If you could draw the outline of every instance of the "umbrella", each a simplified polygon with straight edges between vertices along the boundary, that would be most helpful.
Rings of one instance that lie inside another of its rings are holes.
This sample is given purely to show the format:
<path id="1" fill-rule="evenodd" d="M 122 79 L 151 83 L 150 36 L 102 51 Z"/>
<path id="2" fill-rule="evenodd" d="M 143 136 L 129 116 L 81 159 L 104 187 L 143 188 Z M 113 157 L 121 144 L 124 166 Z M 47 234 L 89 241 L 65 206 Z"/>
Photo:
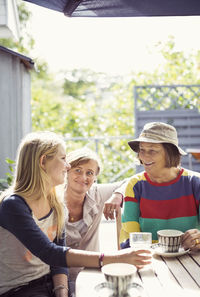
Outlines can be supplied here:
<path id="1" fill-rule="evenodd" d="M 66 16 L 77 17 L 125 17 L 166 16 L 191 16 L 200 15 L 200 0 L 158 0 L 24 0 L 56 11 L 63 12 Z"/>

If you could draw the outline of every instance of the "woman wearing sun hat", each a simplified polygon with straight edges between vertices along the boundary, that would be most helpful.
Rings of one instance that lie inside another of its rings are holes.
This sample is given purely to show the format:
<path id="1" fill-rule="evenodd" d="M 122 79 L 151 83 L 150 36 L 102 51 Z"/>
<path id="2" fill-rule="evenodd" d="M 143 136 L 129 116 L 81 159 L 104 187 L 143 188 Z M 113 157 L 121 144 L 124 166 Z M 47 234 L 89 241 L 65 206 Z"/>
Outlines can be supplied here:
<path id="1" fill-rule="evenodd" d="M 133 176 L 129 180 L 126 185 L 124 193 L 124 202 L 122 218 L 121 243 L 122 248 L 129 246 L 128 238 L 130 232 L 152 232 L 152 236 L 153 240 L 157 240 L 157 231 L 161 229 L 177 229 L 186 232 L 183 237 L 183 247 L 195 250 L 200 250 L 200 233 L 198 229 L 199 221 L 200 183 L 200 174 L 180 167 L 181 157 L 187 154 L 179 147 L 176 129 L 172 126 L 161 122 L 152 122 L 146 124 L 138 138 L 133 140 L 128 143 L 132 150 L 137 153 L 137 157 L 144 168 L 144 171 Z"/>

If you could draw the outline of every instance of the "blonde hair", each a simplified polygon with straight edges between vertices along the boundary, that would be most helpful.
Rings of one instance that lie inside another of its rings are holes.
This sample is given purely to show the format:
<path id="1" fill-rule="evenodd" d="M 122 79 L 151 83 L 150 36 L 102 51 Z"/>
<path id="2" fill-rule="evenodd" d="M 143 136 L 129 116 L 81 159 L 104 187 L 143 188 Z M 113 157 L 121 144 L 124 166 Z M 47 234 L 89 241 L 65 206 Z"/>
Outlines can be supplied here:
<path id="1" fill-rule="evenodd" d="M 40 159 L 42 155 L 45 155 L 47 160 L 53 158 L 56 154 L 60 145 L 65 148 L 65 143 L 63 139 L 59 136 L 52 132 L 34 132 L 26 135 L 22 140 L 18 148 L 16 160 L 16 164 L 14 180 L 12 186 L 1 194 L 0 203 L 7 194 L 16 194 L 21 196 L 27 199 L 39 199 L 41 196 L 48 200 L 51 208 L 54 208 L 57 216 L 57 236 L 60 237 L 62 233 L 64 225 L 64 206 L 61 201 L 60 197 L 56 194 L 56 190 L 57 189 L 53 188 L 50 193 L 47 189 L 50 181 L 48 176 L 45 171 L 41 168 L 40 163 Z"/>
<path id="2" fill-rule="evenodd" d="M 101 162 L 97 154 L 93 151 L 86 147 L 83 147 L 83 148 L 75 150 L 71 152 L 67 155 L 66 160 L 71 166 L 71 168 L 74 168 L 82 164 L 89 162 L 91 160 L 92 160 L 96 161 L 97 165 L 97 170 L 96 174 L 97 176 L 100 172 L 101 166 L 102 168 Z"/>

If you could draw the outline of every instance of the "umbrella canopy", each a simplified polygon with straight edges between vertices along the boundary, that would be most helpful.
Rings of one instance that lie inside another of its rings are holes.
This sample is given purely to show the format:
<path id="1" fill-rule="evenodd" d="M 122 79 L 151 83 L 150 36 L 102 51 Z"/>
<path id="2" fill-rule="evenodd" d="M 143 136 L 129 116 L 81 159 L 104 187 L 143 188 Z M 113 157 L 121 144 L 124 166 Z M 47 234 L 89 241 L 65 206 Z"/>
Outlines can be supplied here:
<path id="1" fill-rule="evenodd" d="M 169 0 L 165 1 L 157 0 L 24 0 L 50 9 L 62 12 L 67 16 L 76 17 L 124 17 L 157 16 L 189 16 L 200 15 L 200 0 Z"/>

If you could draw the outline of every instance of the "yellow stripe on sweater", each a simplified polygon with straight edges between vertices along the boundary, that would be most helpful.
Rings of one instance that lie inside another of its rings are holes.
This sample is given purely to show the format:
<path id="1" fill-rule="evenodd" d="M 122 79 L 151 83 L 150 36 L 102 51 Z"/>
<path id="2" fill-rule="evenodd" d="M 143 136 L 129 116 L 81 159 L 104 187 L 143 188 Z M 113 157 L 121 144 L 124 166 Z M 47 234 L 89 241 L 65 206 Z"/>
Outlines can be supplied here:
<path id="1" fill-rule="evenodd" d="M 132 232 L 140 232 L 140 226 L 138 222 L 124 222 L 126 223 L 122 223 L 122 228 L 120 234 L 120 243 L 128 239 L 129 237 L 129 233 Z"/>

